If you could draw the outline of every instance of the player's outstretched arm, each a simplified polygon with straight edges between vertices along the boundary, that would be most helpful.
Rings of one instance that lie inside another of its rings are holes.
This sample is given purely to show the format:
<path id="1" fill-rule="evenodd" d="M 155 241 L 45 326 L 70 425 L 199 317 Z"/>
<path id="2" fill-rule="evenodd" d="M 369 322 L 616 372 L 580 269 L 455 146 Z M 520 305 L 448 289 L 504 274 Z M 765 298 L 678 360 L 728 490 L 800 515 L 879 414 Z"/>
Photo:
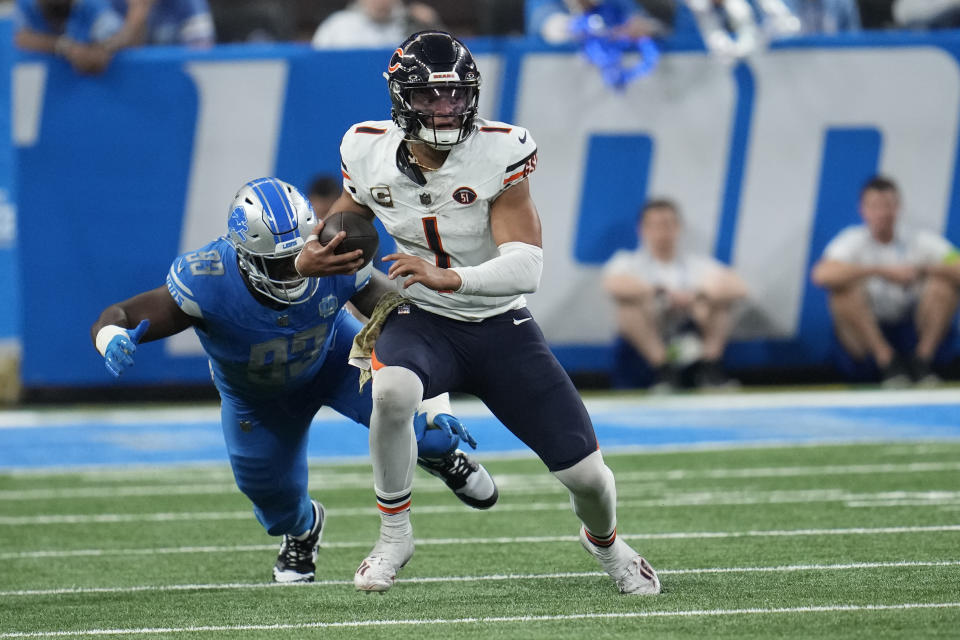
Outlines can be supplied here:
<path id="1" fill-rule="evenodd" d="M 91 328 L 91 337 L 96 348 L 105 359 L 105 366 L 116 377 L 133 364 L 133 357 L 138 343 L 160 339 L 180 332 L 193 325 L 194 320 L 180 309 L 164 285 L 108 307 L 102 311 L 98 319 Z"/>

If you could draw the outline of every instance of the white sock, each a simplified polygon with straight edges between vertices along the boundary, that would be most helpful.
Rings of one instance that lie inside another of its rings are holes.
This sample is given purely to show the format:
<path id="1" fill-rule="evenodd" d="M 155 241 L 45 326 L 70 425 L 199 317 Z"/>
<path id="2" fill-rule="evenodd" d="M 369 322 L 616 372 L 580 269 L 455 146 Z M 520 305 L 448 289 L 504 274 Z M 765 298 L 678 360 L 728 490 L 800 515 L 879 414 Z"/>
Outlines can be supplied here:
<path id="1" fill-rule="evenodd" d="M 409 507 L 400 512 L 391 514 L 380 512 L 381 521 L 380 538 L 388 540 L 405 539 L 412 536 L 412 527 L 410 519 L 410 509 Z"/>
<path id="2" fill-rule="evenodd" d="M 616 539 L 616 488 L 613 473 L 603 462 L 602 455 L 598 449 L 573 466 L 553 473 L 569 491 L 573 510 L 584 525 L 590 539 L 601 548 L 611 546 Z"/>
<path id="3" fill-rule="evenodd" d="M 373 405 L 370 422 L 369 441 L 375 488 L 385 496 L 398 497 L 410 491 L 417 454 L 417 446 L 413 426 L 414 414 L 422 399 L 423 387 L 418 376 L 406 368 L 389 366 L 375 371 L 372 383 Z"/>

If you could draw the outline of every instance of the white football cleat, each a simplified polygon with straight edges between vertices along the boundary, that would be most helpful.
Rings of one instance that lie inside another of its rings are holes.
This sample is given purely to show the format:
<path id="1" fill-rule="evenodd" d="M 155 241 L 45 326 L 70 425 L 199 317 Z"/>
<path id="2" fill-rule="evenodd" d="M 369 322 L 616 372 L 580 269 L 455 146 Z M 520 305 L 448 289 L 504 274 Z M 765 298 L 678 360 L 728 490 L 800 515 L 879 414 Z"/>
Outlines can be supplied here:
<path id="1" fill-rule="evenodd" d="M 599 561 L 601 565 L 614 581 L 621 593 L 635 595 L 654 595 L 661 593 L 661 585 L 657 574 L 649 563 L 618 537 L 610 547 L 599 547 L 590 542 L 583 527 L 581 527 L 579 538 L 583 547 Z"/>
<path id="2" fill-rule="evenodd" d="M 354 580 L 355 587 L 358 591 L 377 592 L 384 592 L 390 589 L 395 581 L 397 572 L 410 560 L 414 552 L 414 543 L 412 535 L 393 540 L 385 539 L 381 536 L 371 552 L 362 562 L 355 573 Z"/>
<path id="3" fill-rule="evenodd" d="M 489 509 L 497 502 L 499 495 L 497 487 L 491 475 L 483 466 L 461 450 L 458 449 L 441 458 L 418 458 L 419 466 L 445 483 L 462 502 L 475 509 Z"/>

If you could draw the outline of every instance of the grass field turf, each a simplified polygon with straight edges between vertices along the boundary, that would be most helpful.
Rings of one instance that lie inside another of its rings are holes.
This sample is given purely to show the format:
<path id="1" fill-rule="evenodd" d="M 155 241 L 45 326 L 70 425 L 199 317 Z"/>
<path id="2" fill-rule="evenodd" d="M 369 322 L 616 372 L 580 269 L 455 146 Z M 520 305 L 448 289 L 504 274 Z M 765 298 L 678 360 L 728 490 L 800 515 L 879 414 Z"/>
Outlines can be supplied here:
<path id="1" fill-rule="evenodd" d="M 576 541 L 577 525 L 562 487 L 533 459 L 488 459 L 484 462 L 500 483 L 501 502 L 488 513 L 464 508 L 440 483 L 418 471 L 412 511 L 418 550 L 394 588 L 384 596 L 355 593 L 351 575 L 376 538 L 378 522 L 373 505 L 369 467 L 360 464 L 312 467 L 312 494 L 324 502 L 329 514 L 314 585 L 277 587 L 268 582 L 279 542 L 263 533 L 225 466 L 195 466 L 64 473 L 28 472 L 0 475 L 0 637 L 353 638 L 415 634 L 419 638 L 572 638 L 703 637 L 720 638 L 957 637 L 960 618 L 960 442 L 747 448 L 606 455 L 619 480 L 620 532 L 660 571 L 665 593 L 655 597 L 623 597 Z"/>

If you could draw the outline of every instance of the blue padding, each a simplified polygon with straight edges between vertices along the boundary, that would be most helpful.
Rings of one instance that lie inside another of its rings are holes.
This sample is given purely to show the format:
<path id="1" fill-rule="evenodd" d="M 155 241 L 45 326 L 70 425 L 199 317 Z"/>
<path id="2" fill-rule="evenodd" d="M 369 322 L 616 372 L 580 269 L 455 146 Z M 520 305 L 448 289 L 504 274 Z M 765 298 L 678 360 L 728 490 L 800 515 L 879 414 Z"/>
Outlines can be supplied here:
<path id="1" fill-rule="evenodd" d="M 602 264 L 619 248 L 635 248 L 637 241 L 637 219 L 639 208 L 645 199 L 653 145 L 652 139 L 645 135 L 593 135 L 589 141 L 581 203 L 575 236 L 574 255 L 579 262 L 590 264 Z"/>

